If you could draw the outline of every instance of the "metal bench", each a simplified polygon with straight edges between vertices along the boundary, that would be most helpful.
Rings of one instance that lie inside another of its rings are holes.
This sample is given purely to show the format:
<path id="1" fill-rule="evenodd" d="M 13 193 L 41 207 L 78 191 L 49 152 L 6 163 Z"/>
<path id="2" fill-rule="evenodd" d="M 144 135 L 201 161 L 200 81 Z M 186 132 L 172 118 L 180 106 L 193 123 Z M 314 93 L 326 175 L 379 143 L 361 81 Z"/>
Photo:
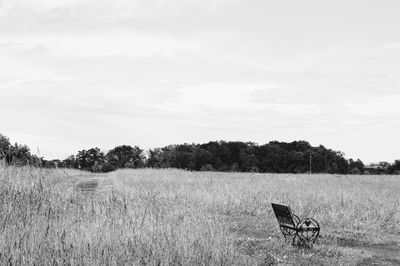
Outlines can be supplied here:
<path id="1" fill-rule="evenodd" d="M 280 229 L 286 241 L 287 237 L 293 237 L 292 243 L 294 246 L 297 237 L 300 241 L 300 242 L 305 244 L 309 247 L 312 247 L 316 240 L 319 235 L 320 229 L 319 223 L 315 219 L 309 218 L 301 219 L 296 215 L 292 213 L 289 206 L 273 203 L 271 204 L 279 224 Z"/>

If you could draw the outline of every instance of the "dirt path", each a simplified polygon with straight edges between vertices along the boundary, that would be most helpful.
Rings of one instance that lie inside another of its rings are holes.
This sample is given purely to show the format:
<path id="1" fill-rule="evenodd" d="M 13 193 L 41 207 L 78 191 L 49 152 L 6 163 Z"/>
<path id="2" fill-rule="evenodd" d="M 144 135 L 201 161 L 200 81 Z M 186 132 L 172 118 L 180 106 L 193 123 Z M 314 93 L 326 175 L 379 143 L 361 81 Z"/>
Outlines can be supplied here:
<path id="1" fill-rule="evenodd" d="M 357 265 L 400 265 L 400 247 L 398 246 L 389 246 L 379 245 L 381 246 L 375 245 L 377 246 L 371 246 L 361 247 L 360 250 L 367 252 L 372 256 L 370 257 L 365 259 L 359 262 Z"/>
<path id="2" fill-rule="evenodd" d="M 356 251 L 360 251 L 367 256 L 356 263 L 356 265 L 400 265 L 400 248 L 399 243 L 394 243 L 394 242 L 383 244 L 369 244 L 361 242 L 357 239 L 351 238 L 337 238 L 336 240 L 338 245 L 345 248 Z"/>
<path id="3" fill-rule="evenodd" d="M 309 263 L 309 265 L 322 265 L 326 264 L 331 265 L 327 250 L 340 251 L 340 262 L 338 265 L 380 265 L 384 266 L 389 265 L 400 265 L 400 246 L 393 242 L 385 244 L 367 244 L 360 241 L 358 239 L 329 237 L 321 238 L 315 245 L 315 249 L 311 250 L 313 256 L 321 259 L 318 261 L 311 261 L 307 262 L 296 250 L 286 250 L 288 259 L 293 254 L 298 254 L 289 259 L 283 260 L 283 262 L 278 260 L 273 261 L 278 265 L 296 265 L 296 262 L 302 265 Z M 239 246 L 243 246 L 247 250 L 257 250 L 264 246 L 269 250 L 273 249 L 273 243 L 282 241 L 281 235 L 275 232 L 266 230 L 264 226 L 260 226 L 259 222 L 249 218 L 245 219 L 239 219 L 232 221 L 232 226 L 229 230 L 237 240 Z M 272 250 L 272 255 L 275 255 Z"/>
<path id="4" fill-rule="evenodd" d="M 111 177 L 107 175 L 95 175 L 91 176 L 85 176 L 77 177 L 77 180 L 74 186 L 75 190 L 84 193 L 94 193 L 96 192 L 106 194 L 111 192 L 113 188 L 114 187 L 113 182 Z"/>

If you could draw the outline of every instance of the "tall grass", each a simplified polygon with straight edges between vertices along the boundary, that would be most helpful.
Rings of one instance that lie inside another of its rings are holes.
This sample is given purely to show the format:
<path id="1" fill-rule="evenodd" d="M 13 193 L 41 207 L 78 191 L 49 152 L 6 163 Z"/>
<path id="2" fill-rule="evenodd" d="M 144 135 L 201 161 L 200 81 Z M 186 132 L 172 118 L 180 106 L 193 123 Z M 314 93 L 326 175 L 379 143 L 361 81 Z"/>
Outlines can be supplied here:
<path id="1" fill-rule="evenodd" d="M 183 265 L 220 265 L 268 263 L 271 256 L 276 257 L 280 243 L 268 239 L 279 235 L 279 230 L 270 206 L 271 201 L 289 204 L 295 212 L 303 216 L 311 216 L 320 221 L 322 228 L 321 244 L 334 241 L 334 237 L 355 237 L 369 241 L 382 241 L 390 238 L 394 239 L 400 235 L 400 199 L 397 194 L 400 189 L 400 178 L 396 176 L 279 175 L 269 174 L 201 173 L 176 170 L 120 170 L 107 175 L 100 175 L 96 177 L 111 182 L 113 188 L 108 191 L 81 192 L 76 189 L 78 180 L 92 175 L 83 172 L 71 170 L 45 170 L 26 167 L 22 168 L 9 167 L 2 165 L 0 171 L 0 264 L 33 264 L 37 265 L 60 264 L 80 265 L 84 264 L 97 265 L 145 264 L 156 265 L 178 264 Z M 242 238 L 252 238 L 268 244 L 257 244 L 264 249 L 243 250 Z"/>
<path id="2" fill-rule="evenodd" d="M 276 231 L 276 219 L 271 210 L 270 203 L 276 202 L 290 205 L 293 211 L 303 217 L 313 217 L 321 223 L 324 235 L 342 235 L 346 232 L 358 236 L 365 236 L 365 240 L 371 242 L 389 238 L 396 239 L 400 233 L 400 176 L 354 176 L 332 175 L 306 175 L 272 174 L 226 173 L 207 172 L 203 173 L 174 170 L 166 171 L 141 170 L 137 171 L 120 171 L 116 173 L 117 184 L 122 192 L 138 194 L 144 185 L 163 198 L 163 203 L 167 202 L 166 198 L 174 198 L 170 206 L 177 206 L 179 210 L 203 210 L 215 216 L 222 216 L 228 221 L 241 217 L 245 219 L 255 217 L 266 230 L 272 229 Z"/>

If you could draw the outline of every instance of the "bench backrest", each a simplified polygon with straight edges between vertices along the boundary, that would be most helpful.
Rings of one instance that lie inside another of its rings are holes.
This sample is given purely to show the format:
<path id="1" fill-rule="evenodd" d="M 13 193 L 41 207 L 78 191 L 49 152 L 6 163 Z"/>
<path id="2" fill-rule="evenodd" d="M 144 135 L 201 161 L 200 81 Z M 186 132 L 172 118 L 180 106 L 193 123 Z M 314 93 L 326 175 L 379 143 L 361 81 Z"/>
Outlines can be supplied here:
<path id="1" fill-rule="evenodd" d="M 274 203 L 271 203 L 273 209 L 277 219 L 280 226 L 293 227 L 295 227 L 295 224 L 293 220 L 292 213 L 289 206 L 282 205 Z"/>

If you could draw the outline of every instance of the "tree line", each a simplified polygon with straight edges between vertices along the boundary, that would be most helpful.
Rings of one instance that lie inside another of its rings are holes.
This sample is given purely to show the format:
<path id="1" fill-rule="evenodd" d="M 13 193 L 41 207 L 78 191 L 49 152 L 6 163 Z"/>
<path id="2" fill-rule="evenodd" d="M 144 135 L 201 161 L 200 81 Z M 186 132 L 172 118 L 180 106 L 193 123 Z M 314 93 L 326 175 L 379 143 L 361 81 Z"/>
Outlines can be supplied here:
<path id="1" fill-rule="evenodd" d="M 8 138 L 0 134 L 0 159 L 9 164 L 20 165 L 34 165 L 49 168 L 59 167 L 66 168 L 73 168 L 95 172 L 109 172 L 117 169 L 128 168 L 175 168 L 199 171 L 219 171 L 273 173 L 322 173 L 351 174 L 400 174 L 400 159 L 393 163 L 383 162 L 367 166 L 360 160 L 346 159 L 344 153 L 327 148 L 321 145 L 316 147 L 311 146 L 307 141 L 280 142 L 274 141 L 261 145 L 250 142 L 230 141 L 212 141 L 202 144 L 188 144 L 170 145 L 145 151 L 136 146 L 122 145 L 116 147 L 105 153 L 99 147 L 78 151 L 77 155 L 72 155 L 62 160 L 46 160 L 31 153 L 27 145 L 11 144 Z"/>

